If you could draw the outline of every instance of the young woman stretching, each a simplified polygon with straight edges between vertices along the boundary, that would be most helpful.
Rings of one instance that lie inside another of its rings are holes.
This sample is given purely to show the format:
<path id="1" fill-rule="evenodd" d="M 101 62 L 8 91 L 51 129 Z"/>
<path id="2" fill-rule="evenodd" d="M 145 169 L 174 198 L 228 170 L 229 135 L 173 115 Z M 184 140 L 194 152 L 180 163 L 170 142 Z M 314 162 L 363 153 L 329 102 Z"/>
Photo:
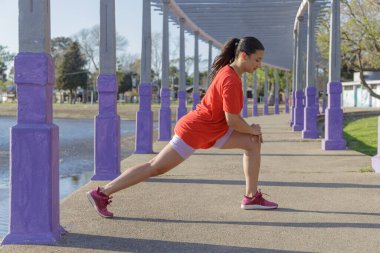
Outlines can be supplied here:
<path id="1" fill-rule="evenodd" d="M 243 97 L 241 75 L 245 72 L 251 73 L 261 66 L 261 62 L 264 55 L 264 48 L 260 41 L 253 37 L 245 37 L 239 40 L 235 38 L 228 41 L 223 47 L 220 55 L 216 57 L 212 67 L 211 78 L 212 82 L 200 104 L 193 110 L 179 120 L 174 129 L 175 135 L 159 154 L 150 161 L 128 169 L 118 177 L 104 186 L 87 192 L 87 197 L 100 216 L 107 218 L 113 217 L 113 213 L 107 210 L 107 206 L 111 201 L 110 195 L 124 189 L 141 182 L 148 178 L 163 174 L 174 168 L 192 155 L 196 149 L 207 149 L 213 147 L 223 149 L 244 149 L 243 166 L 246 183 L 245 194 L 242 201 L 241 208 L 246 209 L 274 209 L 279 206 L 275 203 L 265 200 L 257 187 L 260 165 L 260 151 L 263 140 L 260 126 L 255 124 L 249 125 L 240 115 L 243 105 Z"/>

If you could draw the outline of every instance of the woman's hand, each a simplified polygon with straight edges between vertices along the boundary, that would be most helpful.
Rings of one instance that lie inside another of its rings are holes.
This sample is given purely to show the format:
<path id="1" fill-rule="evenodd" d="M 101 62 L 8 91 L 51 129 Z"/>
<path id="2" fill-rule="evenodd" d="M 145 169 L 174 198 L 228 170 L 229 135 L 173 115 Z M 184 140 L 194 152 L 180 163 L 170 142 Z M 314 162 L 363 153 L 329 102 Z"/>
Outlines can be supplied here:
<path id="1" fill-rule="evenodd" d="M 251 124 L 251 128 L 253 129 L 252 135 L 262 135 L 261 130 L 261 128 L 259 124 Z"/>

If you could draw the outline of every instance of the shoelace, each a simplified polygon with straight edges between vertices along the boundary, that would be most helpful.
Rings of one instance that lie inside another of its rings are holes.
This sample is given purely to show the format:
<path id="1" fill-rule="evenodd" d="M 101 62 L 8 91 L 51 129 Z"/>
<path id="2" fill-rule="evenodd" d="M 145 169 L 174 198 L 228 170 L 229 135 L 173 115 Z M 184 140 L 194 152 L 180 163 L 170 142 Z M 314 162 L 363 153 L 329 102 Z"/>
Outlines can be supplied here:
<path id="1" fill-rule="evenodd" d="M 265 193 L 263 193 L 262 194 L 261 189 L 257 189 L 259 190 L 257 191 L 259 194 L 258 193 L 257 197 L 262 198 L 262 195 L 269 196 L 271 196 Z"/>
<path id="2" fill-rule="evenodd" d="M 111 196 L 109 197 L 104 197 L 104 199 L 102 199 L 104 202 L 105 206 L 109 205 L 113 202 L 112 201 L 111 199 L 114 197 Z"/>

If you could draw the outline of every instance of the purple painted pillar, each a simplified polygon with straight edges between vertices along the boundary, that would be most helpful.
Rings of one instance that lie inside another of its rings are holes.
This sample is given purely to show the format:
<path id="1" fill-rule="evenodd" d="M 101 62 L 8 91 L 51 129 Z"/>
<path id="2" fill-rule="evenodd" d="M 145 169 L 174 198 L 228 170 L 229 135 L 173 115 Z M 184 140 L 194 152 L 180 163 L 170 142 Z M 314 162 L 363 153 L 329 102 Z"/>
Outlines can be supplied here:
<path id="1" fill-rule="evenodd" d="M 285 113 L 289 113 L 289 98 L 290 97 L 286 96 L 285 101 Z"/>
<path id="2" fill-rule="evenodd" d="M 275 111 L 274 113 L 276 114 L 279 114 L 279 98 L 277 97 L 275 97 L 275 109 L 274 107 Z"/>
<path id="3" fill-rule="evenodd" d="M 317 128 L 317 108 L 315 104 L 316 88 L 313 86 L 311 86 L 306 88 L 306 106 L 304 110 L 304 127 L 302 133 L 302 138 L 306 138 L 315 139 L 319 137 L 319 134 Z"/>
<path id="4" fill-rule="evenodd" d="M 258 109 L 257 97 L 254 97 L 253 102 L 253 107 L 252 116 L 259 116 Z"/>
<path id="5" fill-rule="evenodd" d="M 152 88 L 150 84 L 140 84 L 139 89 L 139 110 L 136 114 L 136 136 L 135 153 L 140 154 L 146 154 L 153 153 L 153 113 L 151 110 L 151 106 Z"/>
<path id="6" fill-rule="evenodd" d="M 161 98 L 161 106 L 159 114 L 159 133 L 158 140 L 161 141 L 169 141 L 171 138 L 171 118 L 170 97 L 170 89 L 168 88 L 161 88 L 160 94 Z"/>
<path id="7" fill-rule="evenodd" d="M 116 76 L 113 74 L 100 74 L 97 79 L 99 98 L 99 113 L 95 118 L 95 166 L 93 180 L 112 180 L 120 175 L 120 118 L 117 113 L 116 96 L 117 91 Z"/>
<path id="8" fill-rule="evenodd" d="M 341 82 L 330 82 L 327 87 L 328 99 L 328 107 L 326 111 L 325 120 L 325 137 L 322 141 L 322 150 L 346 150 L 346 142 L 343 137 L 343 112 L 341 108 L 341 100 L 342 86 Z"/>
<path id="9" fill-rule="evenodd" d="M 380 173 L 380 117 L 378 117 L 378 143 L 377 141 L 378 145 L 378 150 L 377 155 L 372 157 L 371 160 L 372 167 L 375 171 L 376 173 Z"/>
<path id="10" fill-rule="evenodd" d="M 247 118 L 248 116 L 248 109 L 247 102 L 247 98 L 248 97 L 244 96 L 243 101 L 243 105 L 242 116 L 243 118 Z"/>
<path id="11" fill-rule="evenodd" d="M 292 101 L 291 112 L 291 116 L 290 127 L 293 127 L 294 123 L 295 106 L 295 96 L 296 92 L 294 90 L 292 93 Z"/>
<path id="12" fill-rule="evenodd" d="M 186 101 L 186 91 L 178 91 L 179 104 L 177 110 L 177 121 L 185 115 L 187 114 Z"/>
<path id="13" fill-rule="evenodd" d="M 268 99 L 265 95 L 264 97 L 264 105 L 263 114 L 265 115 L 269 115 L 268 104 Z"/>
<path id="14" fill-rule="evenodd" d="M 304 114 L 304 101 L 303 103 L 304 96 L 304 92 L 301 90 L 299 90 L 295 92 L 296 98 L 295 102 L 294 115 L 294 123 L 292 127 L 292 130 L 295 131 L 299 131 L 303 130 L 303 126 L 304 120 L 303 118 Z"/>
<path id="15" fill-rule="evenodd" d="M 54 64 L 50 55 L 43 53 L 21 53 L 16 56 L 14 65 L 15 71 L 15 83 L 17 84 L 18 104 L 17 124 L 11 128 L 11 162 L 10 167 L 11 173 L 10 194 L 10 221 L 9 232 L 1 244 L 42 244 L 53 243 L 59 239 L 63 230 L 60 225 L 59 208 L 59 128 L 52 121 L 52 94 L 54 82 Z"/>
<path id="16" fill-rule="evenodd" d="M 257 94 L 257 74 L 255 71 L 253 74 L 253 103 L 252 112 L 252 116 L 259 116 L 258 111 Z"/>
<path id="17" fill-rule="evenodd" d="M 317 115 L 320 114 L 320 110 L 319 99 L 319 94 L 316 94 L 315 101 L 315 103 Z"/>
<path id="18" fill-rule="evenodd" d="M 192 110 L 195 110 L 196 109 L 196 105 L 199 104 L 200 100 L 199 92 L 193 92 L 193 103 Z"/>

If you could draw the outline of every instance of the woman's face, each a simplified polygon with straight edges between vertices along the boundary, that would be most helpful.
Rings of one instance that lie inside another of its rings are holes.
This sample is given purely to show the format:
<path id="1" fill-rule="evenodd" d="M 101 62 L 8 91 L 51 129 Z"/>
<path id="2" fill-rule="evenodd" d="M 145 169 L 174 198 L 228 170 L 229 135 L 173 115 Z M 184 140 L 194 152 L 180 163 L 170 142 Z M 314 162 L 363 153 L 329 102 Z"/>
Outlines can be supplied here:
<path id="1" fill-rule="evenodd" d="M 251 73 L 253 73 L 256 69 L 261 67 L 261 63 L 264 56 L 264 50 L 258 50 L 254 53 L 249 55 L 245 55 L 244 59 L 245 71 Z"/>

